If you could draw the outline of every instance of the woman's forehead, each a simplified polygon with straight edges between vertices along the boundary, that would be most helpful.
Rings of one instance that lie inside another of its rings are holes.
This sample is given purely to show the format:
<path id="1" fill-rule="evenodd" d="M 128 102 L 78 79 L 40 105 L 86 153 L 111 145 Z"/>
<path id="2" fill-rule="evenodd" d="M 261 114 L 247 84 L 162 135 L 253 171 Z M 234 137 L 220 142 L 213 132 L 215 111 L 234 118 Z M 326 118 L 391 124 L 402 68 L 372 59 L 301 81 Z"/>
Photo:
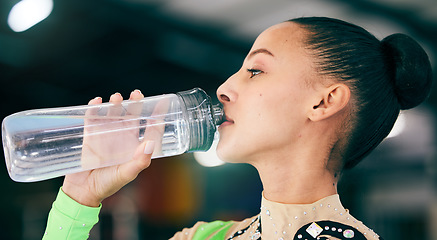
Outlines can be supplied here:
<path id="1" fill-rule="evenodd" d="M 252 46 L 252 50 L 263 48 L 267 49 L 276 55 L 280 55 L 288 53 L 293 49 L 295 49 L 291 52 L 296 52 L 296 49 L 302 48 L 303 39 L 304 35 L 304 31 L 298 24 L 290 22 L 285 22 L 273 26 L 267 29 L 259 35 Z"/>

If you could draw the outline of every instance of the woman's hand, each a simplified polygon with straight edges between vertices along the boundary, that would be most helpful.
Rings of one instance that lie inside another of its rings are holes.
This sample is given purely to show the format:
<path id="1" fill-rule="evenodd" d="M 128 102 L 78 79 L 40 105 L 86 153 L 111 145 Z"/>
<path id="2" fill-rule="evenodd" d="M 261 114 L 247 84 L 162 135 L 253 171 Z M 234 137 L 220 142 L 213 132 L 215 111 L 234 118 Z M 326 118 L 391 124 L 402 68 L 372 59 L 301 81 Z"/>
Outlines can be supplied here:
<path id="1" fill-rule="evenodd" d="M 97 161 L 101 164 L 116 153 L 125 152 L 128 148 L 130 152 L 131 160 L 122 164 L 68 175 L 64 178 L 63 190 L 67 195 L 79 203 L 87 206 L 96 207 L 100 205 L 101 201 L 115 193 L 128 183 L 135 179 L 139 173 L 150 165 L 153 151 L 155 147 L 155 141 L 151 140 L 145 140 L 139 144 L 138 135 L 138 129 L 134 126 L 139 124 L 137 121 L 119 122 L 112 120 L 111 124 L 125 125 L 116 127 L 125 127 L 127 123 L 134 129 L 120 134 L 114 133 L 113 135 L 103 134 L 90 134 L 97 129 L 97 131 L 106 130 L 102 128 L 108 124 L 107 120 L 101 120 L 95 119 L 85 121 L 85 126 L 82 157 L 83 167 Z M 120 113 L 118 108 L 122 108 L 120 104 L 123 100 L 122 96 L 118 93 L 111 95 L 109 102 L 115 104 L 106 115 L 117 119 Z M 140 100 L 144 97 L 140 91 L 136 90 L 130 94 L 130 100 Z M 133 108 L 127 110 L 127 114 L 132 115 L 139 114 L 138 110 L 134 104 Z M 89 105 L 101 104 L 102 100 L 100 97 L 90 100 Z M 87 115 L 94 114 L 88 111 Z M 106 125 L 98 124 L 105 123 Z"/>

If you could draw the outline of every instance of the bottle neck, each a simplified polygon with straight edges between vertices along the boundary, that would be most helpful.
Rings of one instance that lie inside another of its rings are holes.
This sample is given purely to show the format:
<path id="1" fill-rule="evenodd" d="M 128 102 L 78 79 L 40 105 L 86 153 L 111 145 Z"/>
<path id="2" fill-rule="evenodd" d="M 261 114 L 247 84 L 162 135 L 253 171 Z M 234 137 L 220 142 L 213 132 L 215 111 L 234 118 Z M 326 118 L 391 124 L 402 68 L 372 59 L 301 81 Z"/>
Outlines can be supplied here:
<path id="1" fill-rule="evenodd" d="M 206 92 L 199 88 L 176 93 L 181 99 L 186 117 L 189 134 L 189 145 L 188 150 L 189 152 L 196 151 L 206 151 L 211 147 L 217 128 L 225 119 L 223 110 L 220 104 L 212 106 L 210 97 L 206 93 Z"/>
<path id="2" fill-rule="evenodd" d="M 221 103 L 219 103 L 217 104 L 212 106 L 212 111 L 213 119 L 215 123 L 216 126 L 218 126 L 223 123 L 226 119 L 224 112 L 223 107 Z"/>

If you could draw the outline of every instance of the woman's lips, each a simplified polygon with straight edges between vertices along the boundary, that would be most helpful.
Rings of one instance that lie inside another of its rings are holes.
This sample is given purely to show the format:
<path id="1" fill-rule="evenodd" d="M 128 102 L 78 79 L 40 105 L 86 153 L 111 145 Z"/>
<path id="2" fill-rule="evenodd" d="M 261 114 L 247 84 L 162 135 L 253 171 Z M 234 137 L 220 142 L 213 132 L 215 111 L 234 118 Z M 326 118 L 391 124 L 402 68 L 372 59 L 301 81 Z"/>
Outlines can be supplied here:
<path id="1" fill-rule="evenodd" d="M 234 121 L 228 117 L 226 115 L 226 120 L 219 126 L 222 127 L 230 125 L 235 123 L 234 122 Z"/>

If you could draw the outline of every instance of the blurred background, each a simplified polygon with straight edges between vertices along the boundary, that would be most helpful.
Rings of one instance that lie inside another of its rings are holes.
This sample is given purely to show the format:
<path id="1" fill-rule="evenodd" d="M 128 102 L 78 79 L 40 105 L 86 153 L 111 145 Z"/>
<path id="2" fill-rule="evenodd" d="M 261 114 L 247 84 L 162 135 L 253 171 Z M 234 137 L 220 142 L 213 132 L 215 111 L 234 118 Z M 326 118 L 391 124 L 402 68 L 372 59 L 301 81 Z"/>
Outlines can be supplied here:
<path id="1" fill-rule="evenodd" d="M 304 16 L 327 16 L 341 19 L 363 26 L 380 38 L 396 32 L 406 33 L 418 40 L 428 53 L 435 70 L 437 51 L 437 2 L 433 0 L 277 0 L 273 1 L 251 0 L 228 0 L 212 1 L 190 0 L 82 0 L 68 1 L 46 0 L 0 1 L 0 71 L 1 117 L 23 110 L 86 104 L 93 97 L 102 96 L 106 102 L 110 94 L 117 91 L 126 96 L 137 87 L 147 96 L 180 91 L 199 86 L 213 96 L 217 87 L 238 69 L 256 36 L 267 27 L 287 19 Z M 184 227 L 190 227 L 198 220 L 238 220 L 258 214 L 262 188 L 256 171 L 250 166 L 235 164 L 217 165 L 212 157 L 203 155 L 196 159 L 192 153 L 179 156 L 157 160 L 133 182 L 112 197 L 104 201 L 99 223 L 92 231 L 90 239 L 167 239 Z M 436 155 L 435 126 L 437 99 L 434 90 L 428 101 L 416 109 L 403 112 L 390 136 L 364 161 L 354 169 L 345 173 L 339 186 L 342 201 L 352 214 L 386 239 L 437 239 Z M 63 179 L 59 178 L 35 183 L 17 183 L 10 180 L 5 165 L 0 170 L 0 222 L 1 239 L 41 239 L 49 210 Z"/>

